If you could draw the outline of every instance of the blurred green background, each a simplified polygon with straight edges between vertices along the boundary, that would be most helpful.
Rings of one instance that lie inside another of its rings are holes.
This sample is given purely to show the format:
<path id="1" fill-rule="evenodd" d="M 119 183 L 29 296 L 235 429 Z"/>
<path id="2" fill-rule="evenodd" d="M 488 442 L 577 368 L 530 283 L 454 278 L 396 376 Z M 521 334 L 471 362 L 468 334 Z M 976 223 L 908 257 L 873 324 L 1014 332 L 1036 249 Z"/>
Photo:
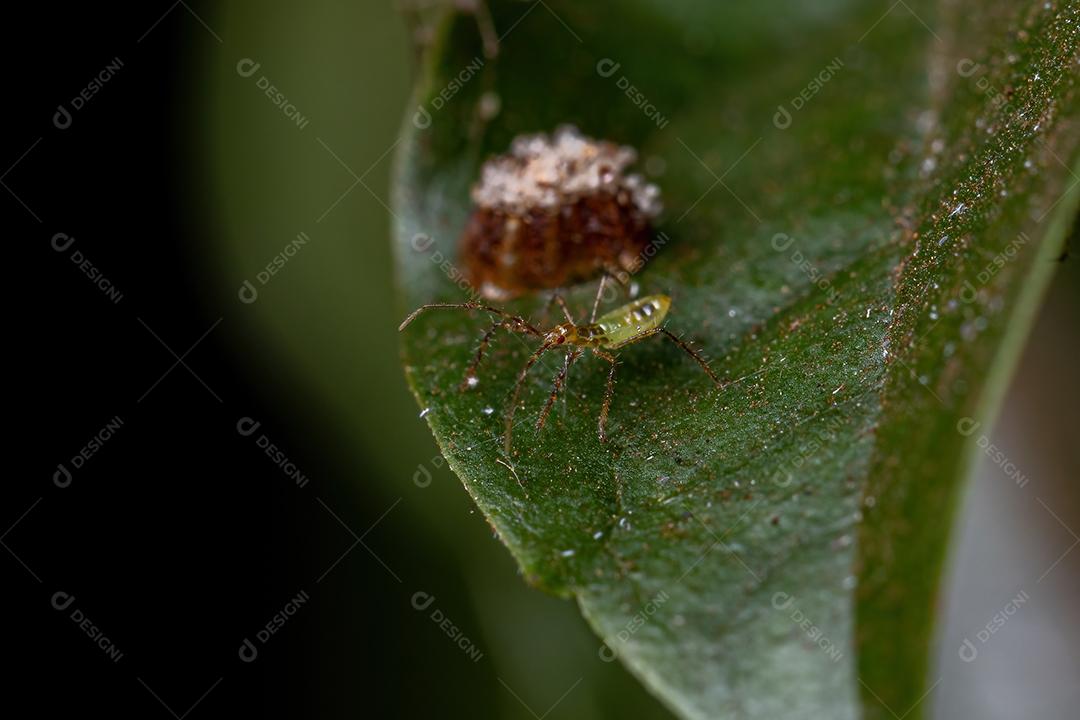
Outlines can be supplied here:
<path id="1" fill-rule="evenodd" d="M 380 708 L 391 714 L 523 718 L 670 717 L 618 664 L 600 660 L 600 643 L 579 616 L 576 606 L 530 589 L 461 486 L 444 465 L 403 379 L 395 329 L 406 309 L 396 303 L 391 273 L 389 181 L 400 124 L 414 112 L 408 100 L 415 66 L 414 41 L 398 7 L 387 1 L 316 0 L 299 5 L 241 0 L 222 5 L 209 21 L 224 41 L 218 46 L 201 39 L 190 51 L 191 207 L 206 216 L 209 232 L 194 249 L 207 277 L 205 293 L 245 330 L 229 338 L 250 381 L 283 415 L 295 453 L 307 459 L 312 486 L 359 535 L 388 512 L 365 542 L 373 554 L 359 547 L 312 596 L 317 628 L 306 640 L 307 656 L 293 659 L 310 717 L 351 717 Z M 935 692 L 934 706 L 946 717 L 1013 717 L 1013 710 L 1039 707 L 1035 717 L 1066 717 L 1078 701 L 1080 633 L 1072 610 L 1080 599 L 1080 552 L 1066 557 L 1046 582 L 1055 584 L 1007 627 L 975 664 L 957 663 L 956 647 L 1014 594 L 1028 563 L 1046 564 L 1068 547 L 1072 538 L 1032 498 L 1041 497 L 1072 527 L 1080 527 L 1080 511 L 1069 485 L 1080 473 L 1076 428 L 1077 270 L 1074 262 L 1064 264 L 993 437 L 1034 480 L 1025 494 L 987 461 L 979 464 L 955 554 L 939 660 L 945 679 Z M 430 618 L 437 608 L 483 653 L 476 662 Z M 308 240 L 287 251 L 273 274 L 266 270 L 302 232 Z M 246 281 L 259 291 L 251 304 L 238 299 Z M 418 591 L 436 599 L 423 611 L 412 606 Z M 346 537 L 340 527 L 324 523 L 326 535 Z M 326 563 L 311 559 L 314 573 Z"/>
<path id="2" fill-rule="evenodd" d="M 600 661 L 600 644 L 572 604 L 529 589 L 456 478 L 447 469 L 406 385 L 399 360 L 396 328 L 404 314 L 394 298 L 391 273 L 389 191 L 394 146 L 412 85 L 413 47 L 401 10 L 390 3 L 321 0 L 298 6 L 237 1 L 221 8 L 219 19 L 206 18 L 225 41 L 219 49 L 201 41 L 192 86 L 193 119 L 206 138 L 205 177 L 192 178 L 196 202 L 205 206 L 215 232 L 203 242 L 210 291 L 247 332 L 232 337 L 254 384 L 291 411 L 290 436 L 314 444 L 303 449 L 326 460 L 316 473 L 305 467 L 319 493 L 359 535 L 401 497 L 366 543 L 402 580 L 401 584 L 359 547 L 312 597 L 320 628 L 309 641 L 310 657 L 292 659 L 303 672 L 313 717 L 349 717 L 382 705 L 396 717 L 421 715 L 531 718 L 558 704 L 549 717 L 670 717 L 618 664 Z M 430 617 L 437 608 L 484 654 L 475 662 Z M 257 275 L 302 232 L 309 238 L 264 285 Z M 237 298 L 245 279 L 257 287 L 257 301 L 246 305 Z M 411 605 L 417 591 L 436 597 L 423 612 Z M 288 99 L 280 105 L 264 93 L 269 82 Z M 313 573 L 321 572 L 324 558 L 312 558 Z M 330 524 L 325 533 L 336 537 L 344 532 Z"/>

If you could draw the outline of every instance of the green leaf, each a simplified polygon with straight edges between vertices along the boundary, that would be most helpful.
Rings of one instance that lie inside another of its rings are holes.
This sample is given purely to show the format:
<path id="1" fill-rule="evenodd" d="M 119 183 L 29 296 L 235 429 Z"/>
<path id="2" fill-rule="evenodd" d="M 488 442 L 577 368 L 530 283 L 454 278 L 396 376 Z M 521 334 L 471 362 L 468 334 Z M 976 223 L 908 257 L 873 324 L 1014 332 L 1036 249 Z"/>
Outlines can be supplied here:
<path id="1" fill-rule="evenodd" d="M 403 312 L 426 302 L 463 300 L 452 263 L 480 162 L 519 134 L 574 123 L 587 134 L 634 145 L 662 188 L 667 211 L 657 227 L 671 240 L 636 278 L 643 292 L 666 292 L 675 299 L 667 327 L 695 341 L 727 386 L 717 391 L 692 360 L 659 339 L 622 350 L 606 445 L 595 434 L 608 365 L 588 357 L 572 369 L 569 391 L 540 436 L 531 431 L 562 357 L 536 367 L 527 386 L 511 459 L 502 450 L 502 416 L 511 386 L 531 347 L 518 336 L 500 337 L 474 391 L 456 390 L 487 319 L 483 313 L 429 312 L 402 336 L 407 377 L 446 458 L 533 584 L 574 598 L 614 654 L 683 717 L 920 717 L 935 679 L 927 664 L 940 571 L 961 481 L 976 440 L 973 422 L 990 422 L 1078 202 L 1078 4 L 1054 2 L 761 2 L 748 5 L 706 2 L 492 3 L 494 26 L 503 36 L 498 59 L 484 59 L 476 18 L 452 14 L 441 24 L 414 96 L 420 122 L 408 111 L 396 182 L 396 246 Z M 579 315 L 588 307 L 596 285 L 587 283 L 567 296 Z M 515 301 L 509 309 L 538 318 L 544 297 Z M 491 120 L 480 110 L 495 96 L 502 111 Z"/>

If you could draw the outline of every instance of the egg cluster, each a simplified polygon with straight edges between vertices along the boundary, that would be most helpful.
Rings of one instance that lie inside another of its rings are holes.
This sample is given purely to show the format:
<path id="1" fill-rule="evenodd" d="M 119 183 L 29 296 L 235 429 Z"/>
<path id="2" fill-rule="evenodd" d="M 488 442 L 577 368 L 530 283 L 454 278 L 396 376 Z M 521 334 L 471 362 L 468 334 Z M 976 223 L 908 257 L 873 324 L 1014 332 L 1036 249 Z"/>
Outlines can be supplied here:
<path id="1" fill-rule="evenodd" d="M 640 268 L 651 236 L 651 222 L 661 211 L 660 190 L 640 175 L 628 171 L 638 157 L 635 149 L 587 137 L 571 126 L 561 126 L 552 134 L 522 135 L 513 140 L 509 152 L 486 161 L 471 194 L 474 208 L 462 239 L 460 260 L 469 283 L 486 298 L 502 300 L 532 291 L 566 286 L 595 277 L 603 272 L 624 275 Z"/>
<path id="2" fill-rule="evenodd" d="M 644 217 L 653 218 L 661 211 L 659 188 L 654 184 L 646 182 L 640 174 L 625 172 L 637 159 L 637 153 L 633 148 L 606 141 L 598 141 L 582 135 L 575 126 L 563 125 L 551 136 L 542 133 L 518 136 L 512 143 L 509 153 L 492 158 L 483 165 L 479 182 L 472 189 L 472 200 L 477 206 L 526 213 L 535 208 L 552 208 L 571 203 L 585 196 L 601 194 L 617 195 L 634 206 Z"/>

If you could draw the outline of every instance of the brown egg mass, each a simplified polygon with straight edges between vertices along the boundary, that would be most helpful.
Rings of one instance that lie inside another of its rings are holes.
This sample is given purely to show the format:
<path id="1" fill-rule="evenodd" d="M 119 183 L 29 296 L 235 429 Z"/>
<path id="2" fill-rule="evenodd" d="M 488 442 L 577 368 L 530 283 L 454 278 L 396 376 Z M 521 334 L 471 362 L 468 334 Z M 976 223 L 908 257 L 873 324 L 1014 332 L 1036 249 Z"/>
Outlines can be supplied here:
<path id="1" fill-rule="evenodd" d="M 659 189 L 638 175 L 625 172 L 638 156 L 632 148 L 585 137 L 574 127 L 562 126 L 551 136 L 541 134 L 517 136 L 508 153 L 485 161 L 479 180 L 472 189 L 473 211 L 461 240 L 460 261 L 468 282 L 486 299 L 503 300 L 536 290 L 564 287 L 596 277 L 605 271 L 622 278 L 640 269 L 651 237 L 651 221 L 660 212 Z"/>

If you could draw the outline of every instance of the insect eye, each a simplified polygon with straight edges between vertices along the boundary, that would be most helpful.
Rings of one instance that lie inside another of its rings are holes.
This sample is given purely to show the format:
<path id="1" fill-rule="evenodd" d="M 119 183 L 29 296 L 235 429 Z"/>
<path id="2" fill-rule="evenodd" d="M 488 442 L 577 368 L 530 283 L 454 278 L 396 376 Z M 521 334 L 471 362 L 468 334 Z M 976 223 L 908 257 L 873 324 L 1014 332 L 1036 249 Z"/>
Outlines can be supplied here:
<path id="1" fill-rule="evenodd" d="M 557 341 L 557 344 L 563 344 L 565 341 L 565 337 L 561 336 L 560 336 Z"/>

